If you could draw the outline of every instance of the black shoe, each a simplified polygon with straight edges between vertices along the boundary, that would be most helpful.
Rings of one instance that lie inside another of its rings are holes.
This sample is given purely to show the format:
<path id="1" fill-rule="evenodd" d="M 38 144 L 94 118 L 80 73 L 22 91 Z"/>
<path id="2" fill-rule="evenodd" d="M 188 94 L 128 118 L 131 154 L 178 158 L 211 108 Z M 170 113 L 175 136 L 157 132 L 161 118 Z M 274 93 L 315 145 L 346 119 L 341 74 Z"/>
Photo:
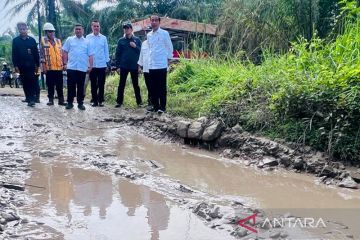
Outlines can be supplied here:
<path id="1" fill-rule="evenodd" d="M 54 104 L 54 102 L 52 101 L 50 101 L 46 104 L 49 106 L 55 105 Z"/>
<path id="2" fill-rule="evenodd" d="M 35 105 L 35 102 L 29 102 L 27 105 L 27 106 L 32 107 L 36 106 Z"/>
<path id="3" fill-rule="evenodd" d="M 97 102 L 96 104 L 95 102 L 90 105 L 93 107 L 95 107 L 99 106 Z"/>
<path id="4" fill-rule="evenodd" d="M 136 105 L 140 108 L 144 106 L 143 103 L 139 103 Z"/>
<path id="5" fill-rule="evenodd" d="M 20 100 L 25 103 L 26 101 L 26 103 L 30 102 L 26 99 L 22 99 L 24 100 Z"/>
<path id="6" fill-rule="evenodd" d="M 103 102 L 99 102 L 99 106 L 102 107 L 104 107 L 104 103 Z"/>
<path id="7" fill-rule="evenodd" d="M 165 113 L 165 111 L 160 109 L 156 111 L 158 112 L 157 113 L 160 115 L 164 113 Z"/>
<path id="8" fill-rule="evenodd" d="M 121 106 L 121 104 L 117 104 L 116 103 L 115 108 L 120 108 Z"/>
<path id="9" fill-rule="evenodd" d="M 147 112 L 154 112 L 157 110 L 152 106 L 148 106 L 146 109 Z"/>
<path id="10" fill-rule="evenodd" d="M 82 104 L 78 104 L 78 109 L 81 110 L 85 110 L 86 109 L 84 105 Z"/>
<path id="11" fill-rule="evenodd" d="M 66 103 L 64 102 L 58 102 L 58 105 L 62 106 L 66 106 Z"/>
<path id="12" fill-rule="evenodd" d="M 67 103 L 65 107 L 65 109 L 72 109 L 73 108 L 73 104 L 71 103 Z"/>
<path id="13" fill-rule="evenodd" d="M 38 99 L 34 102 L 39 103 L 40 103 L 40 100 Z"/>

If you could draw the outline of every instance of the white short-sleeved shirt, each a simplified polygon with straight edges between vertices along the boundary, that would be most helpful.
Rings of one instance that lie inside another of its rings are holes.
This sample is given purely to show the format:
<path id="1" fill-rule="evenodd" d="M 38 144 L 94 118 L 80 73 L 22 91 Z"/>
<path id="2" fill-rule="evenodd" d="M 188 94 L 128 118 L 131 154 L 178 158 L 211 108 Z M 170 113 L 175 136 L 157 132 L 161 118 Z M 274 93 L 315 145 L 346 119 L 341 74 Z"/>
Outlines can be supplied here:
<path id="1" fill-rule="evenodd" d="M 70 36 L 72 37 L 68 37 L 63 46 L 62 49 L 68 53 L 68 56 L 67 69 L 72 70 L 76 70 L 84 72 L 86 72 L 88 68 L 89 64 L 89 57 L 94 54 L 93 50 L 91 49 L 89 41 L 87 40 L 83 37 L 79 38 L 75 36 Z"/>

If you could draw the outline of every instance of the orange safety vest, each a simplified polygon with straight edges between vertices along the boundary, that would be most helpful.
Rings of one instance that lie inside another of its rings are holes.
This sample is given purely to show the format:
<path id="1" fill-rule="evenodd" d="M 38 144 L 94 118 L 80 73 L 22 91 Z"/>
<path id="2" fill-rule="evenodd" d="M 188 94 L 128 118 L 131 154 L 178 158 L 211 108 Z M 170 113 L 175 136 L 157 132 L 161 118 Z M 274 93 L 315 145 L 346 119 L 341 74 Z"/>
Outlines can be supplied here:
<path id="1" fill-rule="evenodd" d="M 41 54 L 42 58 L 41 59 L 43 71 L 46 70 L 61 70 L 63 69 L 62 58 L 62 45 L 60 40 L 56 38 L 55 39 L 55 45 L 52 45 L 47 37 L 43 37 L 41 43 Z"/>

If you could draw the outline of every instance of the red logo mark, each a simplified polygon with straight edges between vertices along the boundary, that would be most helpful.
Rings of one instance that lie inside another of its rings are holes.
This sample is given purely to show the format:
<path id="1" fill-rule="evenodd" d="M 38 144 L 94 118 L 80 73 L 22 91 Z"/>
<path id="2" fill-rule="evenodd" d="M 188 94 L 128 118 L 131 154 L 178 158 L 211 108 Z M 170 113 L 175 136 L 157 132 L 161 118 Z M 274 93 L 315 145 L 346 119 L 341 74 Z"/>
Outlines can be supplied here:
<path id="1" fill-rule="evenodd" d="M 239 220 L 238 223 L 241 226 L 247 229 L 248 230 L 253 232 L 255 233 L 259 232 L 257 230 L 247 225 L 245 225 L 245 223 L 252 219 L 253 221 L 254 226 L 256 222 L 256 218 L 257 214 L 254 214 L 244 219 Z"/>

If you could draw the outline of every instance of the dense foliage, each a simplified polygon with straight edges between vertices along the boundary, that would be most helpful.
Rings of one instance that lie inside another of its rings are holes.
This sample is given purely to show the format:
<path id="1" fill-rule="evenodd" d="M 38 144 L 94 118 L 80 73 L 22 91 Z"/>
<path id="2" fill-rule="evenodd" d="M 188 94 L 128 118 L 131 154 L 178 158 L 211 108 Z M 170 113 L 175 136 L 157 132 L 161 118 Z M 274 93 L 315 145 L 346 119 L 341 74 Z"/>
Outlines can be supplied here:
<path id="1" fill-rule="evenodd" d="M 332 156 L 351 161 L 360 161 L 360 19 L 353 22 L 349 21 L 344 33 L 337 37 L 335 41 L 327 44 L 321 39 L 316 37 L 309 41 L 303 38 L 293 44 L 289 52 L 280 56 L 269 53 L 264 53 L 264 60 L 261 65 L 255 65 L 251 62 L 243 63 L 234 58 L 225 60 L 213 59 L 183 60 L 171 74 L 169 83 L 170 109 L 179 114 L 194 117 L 201 115 L 215 115 L 223 118 L 225 122 L 231 126 L 239 123 L 249 131 L 259 131 L 273 137 L 282 137 L 288 140 L 313 146 L 321 150 L 329 152 Z"/>

